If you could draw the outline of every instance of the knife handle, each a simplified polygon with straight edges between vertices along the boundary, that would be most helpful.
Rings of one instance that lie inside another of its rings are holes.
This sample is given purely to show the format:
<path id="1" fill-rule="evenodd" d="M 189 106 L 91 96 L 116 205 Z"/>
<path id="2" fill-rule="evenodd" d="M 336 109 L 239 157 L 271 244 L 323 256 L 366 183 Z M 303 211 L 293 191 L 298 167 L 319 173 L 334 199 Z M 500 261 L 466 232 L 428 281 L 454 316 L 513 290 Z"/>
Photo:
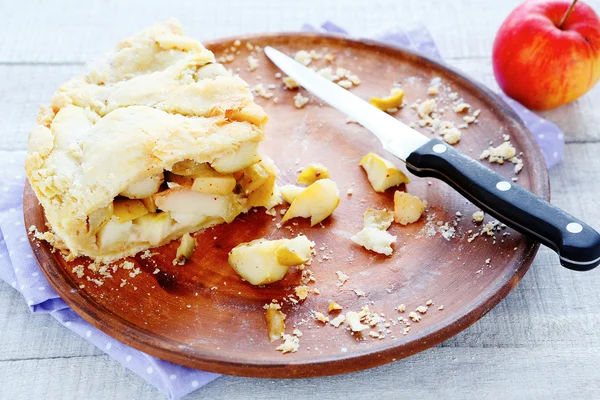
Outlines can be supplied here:
<path id="1" fill-rule="evenodd" d="M 567 268 L 579 271 L 591 270 L 600 264 L 600 234 L 588 225 L 526 190 L 438 139 L 433 139 L 409 155 L 406 161 L 408 170 L 419 177 L 432 177 L 444 181 L 481 209 L 517 231 L 535 238 L 558 253 L 562 265 Z"/>

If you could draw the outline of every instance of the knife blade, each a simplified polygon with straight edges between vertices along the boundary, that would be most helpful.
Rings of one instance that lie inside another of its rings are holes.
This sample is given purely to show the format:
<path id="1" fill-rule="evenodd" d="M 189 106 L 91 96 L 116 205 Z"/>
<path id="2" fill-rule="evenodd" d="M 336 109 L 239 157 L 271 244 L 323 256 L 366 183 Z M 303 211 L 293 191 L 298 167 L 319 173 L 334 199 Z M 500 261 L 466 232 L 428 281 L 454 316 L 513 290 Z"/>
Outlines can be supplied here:
<path id="1" fill-rule="evenodd" d="M 507 225 L 520 232 L 536 239 L 558 253 L 562 265 L 567 268 L 580 271 L 593 270 L 600 262 L 600 234 L 585 223 L 512 182 L 438 139 L 430 139 L 350 92 L 299 63 L 272 47 L 268 46 L 263 49 L 268 58 L 285 73 L 308 91 L 356 121 L 377 137 L 385 150 L 405 162 L 409 171 L 420 177 L 432 177 L 444 181 L 477 206 Z"/>
<path id="2" fill-rule="evenodd" d="M 338 110 L 352 118 L 375 135 L 380 141 L 385 149 L 404 161 L 414 151 L 429 141 L 427 137 L 388 114 L 382 111 L 333 82 L 316 73 L 275 49 L 271 47 L 265 47 L 264 51 L 268 58 L 290 77 L 307 90 Z M 396 143 L 400 138 L 402 142 Z"/>

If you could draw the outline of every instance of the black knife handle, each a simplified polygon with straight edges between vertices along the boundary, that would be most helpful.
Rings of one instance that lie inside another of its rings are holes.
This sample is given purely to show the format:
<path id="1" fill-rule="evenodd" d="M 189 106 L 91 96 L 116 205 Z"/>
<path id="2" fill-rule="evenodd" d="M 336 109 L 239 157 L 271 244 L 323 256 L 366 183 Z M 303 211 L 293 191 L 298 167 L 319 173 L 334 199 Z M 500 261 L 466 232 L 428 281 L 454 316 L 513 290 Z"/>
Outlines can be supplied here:
<path id="1" fill-rule="evenodd" d="M 562 265 L 567 268 L 579 271 L 591 270 L 600 263 L 600 234 L 588 225 L 526 190 L 438 139 L 433 139 L 412 153 L 406 160 L 407 168 L 414 174 L 421 177 L 433 177 L 444 181 L 481 209 L 517 231 L 535 238 L 558 253 Z"/>

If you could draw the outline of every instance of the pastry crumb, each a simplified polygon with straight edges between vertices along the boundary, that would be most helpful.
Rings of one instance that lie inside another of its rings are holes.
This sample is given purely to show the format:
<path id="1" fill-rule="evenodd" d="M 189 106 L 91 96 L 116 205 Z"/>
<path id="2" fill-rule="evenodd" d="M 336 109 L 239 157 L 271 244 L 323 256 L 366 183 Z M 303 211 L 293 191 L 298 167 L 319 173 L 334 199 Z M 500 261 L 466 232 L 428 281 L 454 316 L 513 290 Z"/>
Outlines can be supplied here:
<path id="1" fill-rule="evenodd" d="M 309 101 L 309 98 L 304 96 L 300 93 L 297 93 L 294 97 L 294 104 L 296 108 L 300 109 L 304 107 Z"/>

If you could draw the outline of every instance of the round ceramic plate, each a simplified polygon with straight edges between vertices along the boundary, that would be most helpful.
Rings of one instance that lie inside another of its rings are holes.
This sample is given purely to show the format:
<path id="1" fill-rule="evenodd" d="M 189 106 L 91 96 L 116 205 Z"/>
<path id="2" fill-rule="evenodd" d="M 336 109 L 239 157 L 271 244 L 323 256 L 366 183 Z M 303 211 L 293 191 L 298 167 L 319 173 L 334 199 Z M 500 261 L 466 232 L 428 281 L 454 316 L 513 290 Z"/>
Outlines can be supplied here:
<path id="1" fill-rule="evenodd" d="M 259 84 L 272 98 L 256 97 L 271 117 L 262 150 L 273 158 L 281 170 L 279 184 L 295 183 L 299 167 L 318 162 L 328 167 L 340 190 L 341 202 L 334 215 L 312 229 L 304 218 L 276 227 L 285 206 L 278 207 L 276 215 L 266 215 L 264 208 L 239 217 L 231 224 L 214 227 L 196 235 L 198 246 L 191 260 L 184 266 L 172 266 L 177 241 L 154 250 L 155 256 L 130 258 L 142 273 L 131 279 L 129 271 L 119 270 L 100 287 L 76 276 L 71 268 L 90 260 L 67 262 L 44 242 L 31 247 L 53 289 L 84 319 L 113 337 L 144 352 L 178 364 L 219 373 L 260 377 L 302 377 L 337 374 L 371 367 L 412 355 L 447 339 L 474 323 L 505 297 L 527 271 L 539 244 L 507 228 L 468 240 L 483 228 L 471 220 L 476 208 L 442 182 L 412 177 L 412 183 L 401 188 L 428 201 L 427 211 L 418 222 L 404 227 L 394 223 L 389 231 L 398 237 L 393 255 L 389 257 L 365 250 L 348 239 L 362 228 L 362 215 L 367 207 L 393 209 L 393 188 L 384 193 L 374 192 L 358 162 L 368 152 L 384 153 L 375 137 L 342 114 L 300 89 L 310 100 L 302 109 L 295 108 L 293 97 L 299 91 L 284 88 L 275 68 L 260 51 L 255 56 L 260 66 L 249 72 L 247 42 L 263 47 L 269 44 L 291 55 L 301 49 L 334 55 L 335 60 L 315 59 L 310 66 L 345 68 L 360 78 L 361 83 L 349 90 L 363 98 L 386 95 L 395 83 L 405 88 L 405 107 L 393 115 L 406 123 L 419 121 L 415 110 L 409 106 L 419 99 L 436 98 L 438 108 L 446 108 L 441 118 L 459 124 L 464 116 L 453 111 L 454 94 L 471 105 L 471 112 L 481 110 L 476 122 L 470 124 L 455 147 L 475 158 L 491 144 L 500 145 L 507 134 L 525 163 L 517 183 L 546 199 L 549 195 L 548 177 L 543 159 L 530 133 L 507 105 L 490 92 L 447 67 L 407 51 L 372 42 L 316 34 L 269 34 L 242 38 L 239 53 L 227 66 L 254 86 Z M 228 252 L 237 244 L 259 238 L 291 238 L 302 232 L 316 243 L 317 254 L 309 267 L 315 280 L 309 283 L 312 290 L 305 300 L 296 301 L 295 289 L 300 283 L 301 273 L 293 267 L 282 281 L 258 288 L 243 281 L 227 263 Z M 351 334 L 344 323 L 338 328 L 315 320 L 314 310 L 329 316 L 327 306 L 333 300 L 343 306 L 343 312 L 360 310 L 366 305 L 383 320 L 362 334 Z M 298 352 L 286 354 L 274 350 L 282 341 L 272 343 L 267 339 L 264 305 L 277 298 L 286 314 L 286 332 L 291 334 L 294 327 L 302 331 Z M 28 185 L 23 196 L 26 225 L 44 226 L 43 210 Z M 228 55 L 235 39 L 214 41 L 208 45 L 219 57 Z M 429 300 L 433 301 L 419 323 L 408 319 L 408 314 Z M 509 179 L 515 176 L 512 163 L 490 166 Z M 427 95 L 432 78 L 440 78 L 439 95 Z M 337 276 L 338 270 L 349 277 L 343 285 Z M 428 135 L 435 136 L 426 126 L 416 128 Z M 396 309 L 401 303 L 407 307 L 403 314 Z"/>

